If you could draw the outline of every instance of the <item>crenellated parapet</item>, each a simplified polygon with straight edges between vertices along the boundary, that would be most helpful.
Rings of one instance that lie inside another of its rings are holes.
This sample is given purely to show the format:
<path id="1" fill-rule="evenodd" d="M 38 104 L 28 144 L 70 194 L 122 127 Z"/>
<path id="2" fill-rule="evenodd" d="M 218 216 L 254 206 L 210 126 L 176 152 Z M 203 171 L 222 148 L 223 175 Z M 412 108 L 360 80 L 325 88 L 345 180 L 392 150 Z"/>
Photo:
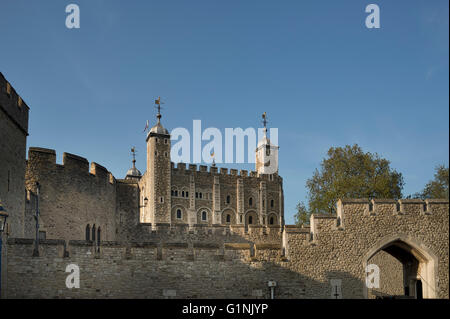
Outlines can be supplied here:
<path id="1" fill-rule="evenodd" d="M 278 181 L 282 179 L 278 174 L 259 174 L 255 171 L 240 170 L 234 169 L 230 169 L 221 167 L 201 165 L 192 164 L 188 164 L 188 166 L 184 163 L 179 163 L 175 165 L 175 163 L 171 162 L 171 168 L 173 174 L 199 175 L 206 176 L 208 175 L 213 176 L 217 175 L 226 176 L 232 176 L 244 178 L 255 178 L 261 180 L 274 181 Z"/>
<path id="2" fill-rule="evenodd" d="M 82 176 L 90 176 L 107 182 L 112 185 L 115 183 L 115 178 L 106 168 L 99 164 L 94 162 L 90 164 L 86 158 L 66 152 L 63 153 L 62 161 L 62 165 L 56 163 L 56 150 L 36 147 L 29 147 L 28 157 L 27 166 L 34 170 L 43 170 L 41 171 L 53 170 L 71 175 L 75 178 Z"/>
<path id="3" fill-rule="evenodd" d="M 40 199 L 39 203 L 41 223 L 41 231 L 45 233 L 46 238 L 83 239 L 86 235 L 86 230 L 101 229 L 101 234 L 104 239 L 114 239 L 116 235 L 116 199 L 117 182 L 112 174 L 103 166 L 94 162 L 90 163 L 86 158 L 69 153 L 63 153 L 62 164 L 56 163 L 56 152 L 52 149 L 32 147 L 29 150 L 25 178 L 26 189 L 32 194 L 37 195 L 37 182 L 40 186 Z M 35 222 L 31 218 L 35 213 L 35 208 L 27 204 L 25 230 L 29 237 Z"/>
<path id="4" fill-rule="evenodd" d="M 0 71 L 0 107 L 20 129 L 26 135 L 28 135 L 28 126 L 29 108 L 22 98 L 5 78 Z"/>

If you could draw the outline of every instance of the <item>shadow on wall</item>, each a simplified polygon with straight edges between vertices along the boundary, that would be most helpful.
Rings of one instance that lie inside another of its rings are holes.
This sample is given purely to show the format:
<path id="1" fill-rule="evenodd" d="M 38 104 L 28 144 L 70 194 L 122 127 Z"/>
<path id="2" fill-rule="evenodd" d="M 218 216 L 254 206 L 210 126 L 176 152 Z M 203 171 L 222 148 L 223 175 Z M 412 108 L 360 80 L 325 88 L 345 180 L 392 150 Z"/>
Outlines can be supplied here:
<path id="1" fill-rule="evenodd" d="M 274 298 L 308 298 L 363 298 L 362 281 L 344 272 L 325 272 L 322 280 L 314 280 L 292 270 L 290 261 L 283 257 L 280 249 L 271 245 L 261 246 L 253 251 L 247 243 L 229 243 L 222 246 L 209 243 L 167 243 L 145 242 L 126 245 L 116 242 L 102 242 L 99 250 L 92 241 L 70 241 L 67 246 L 64 240 L 45 240 L 40 244 L 40 257 L 32 257 L 34 241 L 30 239 L 15 239 L 9 238 L 7 248 L 7 298 L 179 298 L 242 298 L 271 299 L 271 291 L 268 285 L 268 281 L 275 281 Z M 69 264 L 78 265 L 80 272 L 80 288 L 66 288 L 66 279 L 69 274 L 64 271 Z"/>

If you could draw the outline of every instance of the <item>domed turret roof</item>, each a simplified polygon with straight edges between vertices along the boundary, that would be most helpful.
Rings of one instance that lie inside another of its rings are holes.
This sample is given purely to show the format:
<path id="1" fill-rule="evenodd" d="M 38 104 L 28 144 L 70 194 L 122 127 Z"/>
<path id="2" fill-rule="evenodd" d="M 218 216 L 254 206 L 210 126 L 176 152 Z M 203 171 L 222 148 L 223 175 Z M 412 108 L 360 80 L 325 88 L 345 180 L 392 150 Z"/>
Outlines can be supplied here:
<path id="1" fill-rule="evenodd" d="M 169 134 L 167 130 L 163 127 L 159 120 L 158 119 L 158 123 L 150 129 L 150 133 L 163 134 L 167 135 Z"/>
<path id="2" fill-rule="evenodd" d="M 130 168 L 127 172 L 126 176 L 129 177 L 141 177 L 141 172 L 135 167 L 131 167 L 133 168 Z"/>

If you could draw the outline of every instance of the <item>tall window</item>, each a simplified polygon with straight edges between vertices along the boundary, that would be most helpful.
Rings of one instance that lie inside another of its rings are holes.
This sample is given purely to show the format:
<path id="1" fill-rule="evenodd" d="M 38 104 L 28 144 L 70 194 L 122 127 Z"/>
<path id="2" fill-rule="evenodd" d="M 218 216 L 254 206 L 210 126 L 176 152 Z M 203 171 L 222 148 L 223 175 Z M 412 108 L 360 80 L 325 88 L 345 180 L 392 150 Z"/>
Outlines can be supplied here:
<path id="1" fill-rule="evenodd" d="M 253 202 L 253 200 L 251 196 L 249 199 L 249 206 L 252 206 Z"/>
<path id="2" fill-rule="evenodd" d="M 202 211 L 202 220 L 205 221 L 207 220 L 207 212 L 206 211 Z"/>
<path id="3" fill-rule="evenodd" d="M 272 225 L 274 224 L 274 218 L 272 217 L 270 217 L 269 224 Z"/>
<path id="4" fill-rule="evenodd" d="M 226 217 L 226 221 L 228 224 L 229 222 L 230 224 L 231 218 L 230 214 L 227 214 Z"/>
<path id="5" fill-rule="evenodd" d="M 96 242 L 95 241 L 96 235 L 96 230 L 95 223 L 92 227 L 92 241 Z"/>
<path id="6" fill-rule="evenodd" d="M 251 216 L 249 216 L 248 220 L 248 224 L 252 224 L 253 220 L 253 217 Z"/>
<path id="7" fill-rule="evenodd" d="M 274 205 L 274 201 L 273 198 L 270 202 L 270 205 L 273 209 Z"/>
<path id="8" fill-rule="evenodd" d="M 176 214 L 177 219 L 181 219 L 182 217 L 182 211 L 179 209 L 177 209 Z"/>
<path id="9" fill-rule="evenodd" d="M 89 241 L 90 239 L 90 226 L 88 223 L 86 227 L 86 232 L 85 237 L 86 235 L 86 241 Z"/>
<path id="10" fill-rule="evenodd" d="M 100 245 L 101 237 L 101 231 L 100 227 L 98 227 L 97 232 L 97 244 Z"/>
<path id="11" fill-rule="evenodd" d="M 226 203 L 229 204 L 230 204 L 230 200 L 231 201 L 230 195 L 227 195 L 226 199 Z"/>

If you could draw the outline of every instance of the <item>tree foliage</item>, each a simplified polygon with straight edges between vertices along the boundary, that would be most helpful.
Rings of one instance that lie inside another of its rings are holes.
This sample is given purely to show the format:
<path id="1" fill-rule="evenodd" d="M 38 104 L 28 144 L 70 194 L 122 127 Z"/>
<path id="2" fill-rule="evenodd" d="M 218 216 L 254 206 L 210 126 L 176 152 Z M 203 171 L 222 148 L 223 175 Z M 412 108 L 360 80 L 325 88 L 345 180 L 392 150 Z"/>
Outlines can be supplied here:
<path id="1" fill-rule="evenodd" d="M 310 215 L 310 213 L 307 208 L 303 202 L 299 202 L 296 207 L 297 211 L 295 215 L 294 214 L 295 222 L 298 226 L 304 226 L 309 225 Z"/>
<path id="2" fill-rule="evenodd" d="M 449 199 L 449 168 L 442 165 L 440 165 L 435 168 L 436 171 L 434 176 L 434 180 L 432 180 L 426 184 L 423 190 L 420 194 L 420 197 L 424 199 L 430 198 L 441 199 Z"/>
<path id="3" fill-rule="evenodd" d="M 352 146 L 348 145 L 344 147 L 330 148 L 325 159 L 321 163 L 319 171 L 316 169 L 312 177 L 307 181 L 309 213 L 335 213 L 336 201 L 340 198 L 388 198 L 397 199 L 401 198 L 404 183 L 402 174 L 392 169 L 388 160 L 381 158 L 378 154 L 366 153 L 356 144 Z"/>

